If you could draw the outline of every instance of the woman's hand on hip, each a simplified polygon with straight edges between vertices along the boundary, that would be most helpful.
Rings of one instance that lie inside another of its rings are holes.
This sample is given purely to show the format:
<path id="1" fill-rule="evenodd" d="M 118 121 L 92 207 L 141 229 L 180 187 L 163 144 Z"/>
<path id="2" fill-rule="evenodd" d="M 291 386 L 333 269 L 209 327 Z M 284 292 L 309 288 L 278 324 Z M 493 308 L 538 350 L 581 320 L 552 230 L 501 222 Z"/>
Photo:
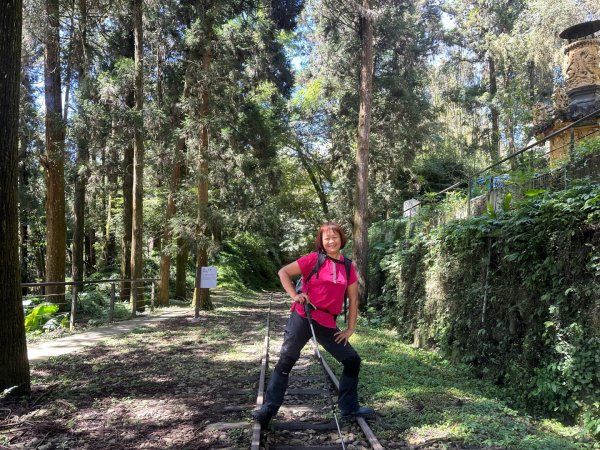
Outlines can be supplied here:
<path id="1" fill-rule="evenodd" d="M 336 332 L 334 335 L 335 337 L 335 342 L 339 344 L 343 342 L 345 347 L 348 342 L 348 340 L 354 332 L 354 330 L 348 329 L 345 330 Z"/>
<path id="2" fill-rule="evenodd" d="M 294 297 L 294 301 L 299 303 L 301 304 L 305 304 L 303 303 L 307 302 L 311 305 L 310 300 L 307 294 L 303 293 L 299 293 Z"/>

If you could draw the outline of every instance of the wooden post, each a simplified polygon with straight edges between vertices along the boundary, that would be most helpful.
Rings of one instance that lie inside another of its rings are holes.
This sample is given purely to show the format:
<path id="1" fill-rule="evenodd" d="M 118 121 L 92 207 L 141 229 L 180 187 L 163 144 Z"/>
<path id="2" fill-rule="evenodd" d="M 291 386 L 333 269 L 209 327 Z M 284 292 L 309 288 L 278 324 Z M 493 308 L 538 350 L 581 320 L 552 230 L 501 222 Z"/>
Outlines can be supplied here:
<path id="1" fill-rule="evenodd" d="M 155 284 L 154 280 L 151 280 L 151 311 L 154 311 L 154 307 L 155 291 Z"/>
<path id="2" fill-rule="evenodd" d="M 114 308 L 116 293 L 116 287 L 114 282 L 112 282 L 111 285 L 111 295 L 110 300 L 109 311 L 108 322 L 112 322 L 114 318 Z"/>
<path id="3" fill-rule="evenodd" d="M 75 283 L 72 287 L 72 297 L 71 304 L 70 325 L 70 331 L 73 331 L 75 326 L 74 324 L 78 293 L 78 287 Z"/>
<path id="4" fill-rule="evenodd" d="M 131 285 L 133 293 L 133 294 L 130 300 L 131 313 L 131 317 L 134 318 L 136 317 L 137 299 L 137 280 L 131 280 Z"/>

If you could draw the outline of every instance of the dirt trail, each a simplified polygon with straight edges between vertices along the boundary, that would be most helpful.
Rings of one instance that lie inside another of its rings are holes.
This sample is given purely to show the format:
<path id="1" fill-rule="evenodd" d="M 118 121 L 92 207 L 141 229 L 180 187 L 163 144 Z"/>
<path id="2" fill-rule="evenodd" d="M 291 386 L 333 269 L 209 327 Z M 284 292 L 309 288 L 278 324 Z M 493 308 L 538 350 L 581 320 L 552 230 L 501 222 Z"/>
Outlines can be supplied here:
<path id="1" fill-rule="evenodd" d="M 79 345 L 89 345 L 76 352 L 45 360 L 40 356 L 32 367 L 32 393 L 30 397 L 0 400 L 0 448 L 55 449 L 155 449 L 248 448 L 250 425 L 248 413 L 255 402 L 268 300 L 268 294 L 255 299 L 215 296 L 216 311 L 201 313 L 200 321 L 192 322 L 189 315 L 138 320 L 131 332 L 125 336 L 126 329 L 106 331 L 76 343 L 66 338 L 56 351 L 71 350 Z"/>
<path id="2" fill-rule="evenodd" d="M 92 330 L 36 344 L 28 345 L 28 356 L 30 363 L 34 364 L 45 360 L 51 357 L 59 356 L 79 351 L 86 347 L 95 345 L 104 340 L 120 336 L 140 327 L 158 323 L 169 318 L 185 316 L 192 314 L 188 308 L 172 308 L 151 316 L 139 316 L 134 319 L 119 322 L 96 328 Z"/>

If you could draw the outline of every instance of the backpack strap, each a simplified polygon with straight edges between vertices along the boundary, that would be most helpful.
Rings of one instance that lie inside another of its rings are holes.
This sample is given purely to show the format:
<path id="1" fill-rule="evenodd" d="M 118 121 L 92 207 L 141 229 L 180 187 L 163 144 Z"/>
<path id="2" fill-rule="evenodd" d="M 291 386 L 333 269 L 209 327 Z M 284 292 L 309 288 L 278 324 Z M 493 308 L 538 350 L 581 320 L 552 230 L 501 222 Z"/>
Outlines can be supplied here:
<path id="1" fill-rule="evenodd" d="M 344 257 L 344 264 L 346 271 L 346 278 L 347 286 L 350 285 L 349 284 L 351 269 L 352 264 L 352 260 L 348 258 Z M 346 288 L 344 296 L 344 323 L 347 323 L 347 309 L 348 297 L 347 293 L 348 291 L 348 287 L 347 287 Z"/>
<path id="2" fill-rule="evenodd" d="M 312 276 L 316 274 L 317 280 L 319 277 L 319 273 L 318 273 L 321 267 L 324 263 L 326 259 L 326 254 L 323 252 L 318 252 L 318 257 L 316 262 L 311 271 L 307 277 L 305 282 L 307 285 L 308 281 L 312 278 Z"/>
<path id="3" fill-rule="evenodd" d="M 312 277 L 315 273 L 318 280 L 319 276 L 319 271 L 326 259 L 326 253 L 319 251 L 317 259 L 311 271 L 304 282 L 301 275 L 296 282 L 295 286 L 295 290 L 298 294 L 302 292 L 302 288 L 304 284 L 308 284 L 308 282 Z"/>

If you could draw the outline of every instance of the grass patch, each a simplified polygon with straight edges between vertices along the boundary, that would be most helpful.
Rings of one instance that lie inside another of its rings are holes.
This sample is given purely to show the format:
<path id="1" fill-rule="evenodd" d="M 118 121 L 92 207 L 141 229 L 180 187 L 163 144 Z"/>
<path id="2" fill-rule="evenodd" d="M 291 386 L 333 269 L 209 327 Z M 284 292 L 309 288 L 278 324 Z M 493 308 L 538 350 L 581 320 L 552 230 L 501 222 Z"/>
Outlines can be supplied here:
<path id="1" fill-rule="evenodd" d="M 554 420 L 530 417 L 525 412 L 512 408 L 502 399 L 506 397 L 498 387 L 484 380 L 475 379 L 467 367 L 450 363 L 435 352 L 416 349 L 401 342 L 393 331 L 363 328 L 359 326 L 358 331 L 350 340 L 363 359 L 359 394 L 363 403 L 375 407 L 382 417 L 373 423 L 373 429 L 377 436 L 391 444 L 390 448 L 403 442 L 411 445 L 422 445 L 459 442 L 466 444 L 519 450 L 584 449 L 600 448 L 582 427 L 564 425 Z M 327 354 L 323 353 L 338 374 L 342 367 Z"/>

